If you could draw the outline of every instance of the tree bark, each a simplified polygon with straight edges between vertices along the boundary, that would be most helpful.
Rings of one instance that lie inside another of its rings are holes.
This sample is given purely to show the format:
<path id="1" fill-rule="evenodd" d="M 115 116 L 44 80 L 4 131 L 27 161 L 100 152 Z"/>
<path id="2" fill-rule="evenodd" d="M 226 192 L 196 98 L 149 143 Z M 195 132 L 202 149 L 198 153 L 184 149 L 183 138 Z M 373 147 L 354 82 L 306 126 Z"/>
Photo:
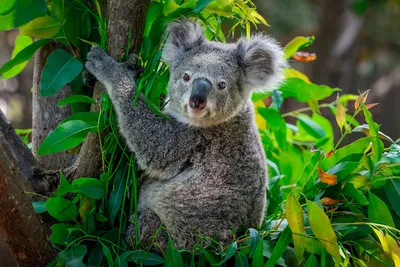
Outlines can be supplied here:
<path id="1" fill-rule="evenodd" d="M 58 102 L 65 97 L 71 95 L 71 89 L 69 85 L 67 85 L 54 95 L 46 97 L 40 97 L 40 84 L 41 74 L 46 62 L 48 56 L 56 49 L 61 47 L 61 45 L 54 42 L 52 42 L 39 49 L 34 58 L 33 91 L 32 134 L 32 151 L 44 169 L 53 169 L 53 170 L 67 167 L 71 165 L 73 160 L 74 155 L 67 152 L 66 151 L 45 156 L 39 156 L 37 152 L 44 139 L 48 136 L 49 132 L 54 130 L 57 126 L 59 122 L 72 114 L 70 104 L 60 107 L 56 106 Z"/>
<path id="2" fill-rule="evenodd" d="M 99 138 L 97 134 L 90 134 L 83 144 L 77 161 L 71 167 L 74 156 L 65 152 L 43 157 L 36 154 L 39 147 L 50 131 L 54 130 L 60 121 L 71 114 L 71 109 L 67 107 L 57 107 L 57 102 L 72 93 L 70 87 L 66 86 L 53 96 L 47 97 L 40 97 L 40 77 L 49 54 L 60 46 L 55 43 L 50 43 L 39 50 L 35 56 L 34 76 L 33 85 L 34 90 L 33 97 L 32 154 L 21 140 L 0 110 L 0 228 L 9 246 L 19 265 L 24 266 L 43 266 L 57 255 L 49 241 L 48 234 L 49 230 L 48 225 L 43 223 L 34 211 L 31 203 L 32 199 L 26 192 L 34 192 L 47 195 L 56 188 L 58 181 L 57 169 L 63 168 L 65 173 L 69 178 L 86 177 L 99 177 L 102 157 L 99 144 Z M 108 0 L 105 13 L 109 15 L 108 34 L 109 41 L 108 48 L 109 53 L 116 59 L 120 59 L 127 47 L 136 52 L 140 51 L 146 13 L 151 0 Z M 101 85 L 97 83 L 92 97 L 100 102 L 101 95 L 105 92 Z M 132 32 L 129 46 L 128 41 L 129 31 Z M 97 110 L 98 106 L 93 105 L 91 110 Z"/>
<path id="3" fill-rule="evenodd" d="M 108 45 L 108 52 L 114 59 L 119 60 L 125 53 L 125 48 L 130 47 L 132 52 L 139 53 L 143 35 L 146 12 L 149 6 L 150 0 L 132 0 L 128 1 L 120 0 L 110 0 L 108 3 L 108 36 L 109 40 Z M 102 157 L 99 142 L 99 136 L 95 133 L 90 133 L 83 144 L 77 161 L 75 165 L 76 169 L 74 174 L 74 178 L 85 177 L 98 177 L 101 172 Z M 102 95 L 105 91 L 101 84 L 97 83 L 93 93 L 93 97 L 99 104 Z M 91 111 L 99 111 L 98 105 L 92 105 Z M 129 31 L 131 31 L 131 39 L 129 45 L 128 42 Z"/>
<path id="4" fill-rule="evenodd" d="M 33 209 L 31 202 L 32 200 L 26 192 L 41 191 L 49 184 L 42 177 L 35 177 L 36 172 L 35 169 L 39 167 L 39 162 L 35 159 L 26 146 L 21 140 L 3 114 L 0 110 L 0 214 L 0 229 L 11 251 L 20 266 L 42 266 L 54 258 L 56 255 L 48 239 L 48 226 L 42 222 Z"/>

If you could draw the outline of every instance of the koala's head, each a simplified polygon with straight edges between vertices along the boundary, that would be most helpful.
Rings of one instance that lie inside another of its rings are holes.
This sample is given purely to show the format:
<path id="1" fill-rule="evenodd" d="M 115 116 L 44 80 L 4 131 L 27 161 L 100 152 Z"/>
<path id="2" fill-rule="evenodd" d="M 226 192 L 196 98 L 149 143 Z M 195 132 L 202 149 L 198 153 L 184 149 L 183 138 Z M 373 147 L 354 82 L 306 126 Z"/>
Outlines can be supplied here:
<path id="1" fill-rule="evenodd" d="M 169 93 L 169 101 L 167 112 L 181 121 L 197 126 L 211 126 L 225 121 L 236 115 L 248 102 L 253 90 L 271 88 L 281 81 L 282 70 L 285 65 L 282 49 L 273 39 L 263 35 L 256 35 L 249 39 L 243 38 L 235 43 L 229 44 L 209 41 L 205 39 L 203 31 L 199 24 L 191 21 L 181 21 L 170 24 L 167 30 L 168 37 L 162 55 L 163 61 L 170 67 Z"/>

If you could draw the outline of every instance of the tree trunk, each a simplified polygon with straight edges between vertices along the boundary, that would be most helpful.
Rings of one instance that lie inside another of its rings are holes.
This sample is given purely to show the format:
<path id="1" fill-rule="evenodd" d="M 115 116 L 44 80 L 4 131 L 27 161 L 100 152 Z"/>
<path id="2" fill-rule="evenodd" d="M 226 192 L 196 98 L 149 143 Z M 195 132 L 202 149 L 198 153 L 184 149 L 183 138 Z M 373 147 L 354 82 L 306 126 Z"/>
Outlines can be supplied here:
<path id="1" fill-rule="evenodd" d="M 42 186 L 46 186 L 46 182 L 40 177 L 35 177 L 35 168 L 39 168 L 39 164 L 19 137 L 2 112 L 0 110 L 0 218 L 0 229 L 12 253 L 20 266 L 42 266 L 51 260 L 56 255 L 48 239 L 48 226 L 43 223 L 33 209 L 31 203 L 32 199 L 26 192 L 38 191 L 42 191 Z"/>
<path id="2" fill-rule="evenodd" d="M 126 47 L 130 47 L 135 53 L 139 53 L 142 40 L 145 18 L 150 1 L 148 0 L 132 0 L 128 1 L 120 0 L 109 0 L 108 5 L 108 36 L 109 40 L 108 45 L 108 52 L 114 59 L 118 60 L 124 55 Z M 83 144 L 76 165 L 76 170 L 73 178 L 86 177 L 98 177 L 101 172 L 102 157 L 99 142 L 99 136 L 95 133 L 90 133 Z M 102 95 L 105 91 L 102 85 L 97 82 L 93 93 L 93 97 L 99 104 Z M 99 107 L 92 104 L 91 111 L 99 111 Z M 130 45 L 128 42 L 129 31 L 131 31 L 131 36 Z"/>
<path id="3" fill-rule="evenodd" d="M 62 47 L 58 44 L 52 42 L 39 49 L 34 58 L 33 91 L 32 134 L 32 152 L 44 168 L 49 169 L 58 169 L 70 166 L 74 155 L 67 152 L 66 151 L 45 156 L 39 156 L 37 152 L 44 139 L 48 136 L 49 132 L 54 130 L 57 126 L 59 122 L 72 114 L 70 104 L 60 107 L 56 106 L 58 102 L 65 97 L 71 95 L 71 90 L 68 84 L 54 95 L 45 97 L 40 97 L 40 84 L 41 74 L 46 62 L 48 56 L 56 49 Z"/>
<path id="4" fill-rule="evenodd" d="M 39 50 L 35 56 L 34 77 L 33 86 L 34 90 L 33 98 L 32 155 L 27 147 L 23 143 L 0 110 L 0 228 L 11 251 L 20 266 L 42 266 L 54 258 L 56 254 L 49 241 L 48 234 L 49 230 L 48 225 L 44 224 L 33 210 L 30 196 L 26 192 L 34 192 L 47 195 L 54 190 L 59 178 L 54 170 L 62 168 L 70 178 L 85 177 L 99 177 L 101 164 L 101 153 L 99 145 L 99 138 L 97 134 L 90 134 L 82 146 L 78 159 L 72 167 L 73 155 L 63 152 L 44 157 L 38 156 L 37 152 L 39 147 L 50 131 L 54 130 L 61 120 L 71 115 L 71 109 L 67 107 L 57 107 L 57 102 L 72 93 L 70 87 L 66 86 L 55 95 L 48 97 L 40 97 L 40 79 L 46 60 L 50 53 L 60 46 L 55 43 L 50 43 Z M 110 0 L 101 2 L 103 6 L 104 2 L 109 8 L 103 8 L 104 14 L 108 14 L 108 36 L 109 40 L 108 49 L 110 54 L 116 59 L 120 59 L 128 46 L 137 53 L 140 49 L 146 13 L 150 0 Z M 92 97 L 99 101 L 104 91 L 101 85 L 97 83 Z M 131 33 L 130 45 L 128 45 L 129 30 Z M 98 108 L 93 105 L 92 110 Z"/>

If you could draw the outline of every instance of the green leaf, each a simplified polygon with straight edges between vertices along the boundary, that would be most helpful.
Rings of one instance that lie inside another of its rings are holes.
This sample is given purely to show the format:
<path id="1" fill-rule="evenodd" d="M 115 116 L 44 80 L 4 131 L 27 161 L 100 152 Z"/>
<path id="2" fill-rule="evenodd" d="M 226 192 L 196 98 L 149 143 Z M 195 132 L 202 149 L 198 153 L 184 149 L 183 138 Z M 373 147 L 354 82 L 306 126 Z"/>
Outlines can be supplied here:
<path id="1" fill-rule="evenodd" d="M 345 196 L 350 198 L 352 199 L 358 204 L 363 206 L 368 205 L 368 201 L 361 191 L 355 188 L 354 184 L 350 183 L 346 183 L 342 191 Z"/>
<path id="2" fill-rule="evenodd" d="M 39 214 L 44 212 L 46 211 L 45 202 L 46 201 L 39 201 L 35 202 L 32 202 L 32 205 L 35 211 L 35 212 Z"/>
<path id="3" fill-rule="evenodd" d="M 110 250 L 106 245 L 102 244 L 103 250 L 103 252 L 106 257 L 108 264 L 110 267 L 114 267 L 114 264 L 111 252 Z"/>
<path id="4" fill-rule="evenodd" d="M 394 179 L 390 179 L 388 182 L 387 186 L 385 189 L 386 194 L 391 206 L 397 215 L 398 216 L 400 217 L 400 204 L 399 206 L 400 200 L 400 180 Z"/>
<path id="5" fill-rule="evenodd" d="M 0 0 L 0 16 L 3 15 L 10 13 L 13 9 L 15 9 L 16 4 L 17 0 Z"/>
<path id="6" fill-rule="evenodd" d="M 50 14 L 58 20 L 58 21 L 63 22 L 64 22 L 65 16 L 65 10 L 67 5 L 69 4 L 68 1 L 62 0 L 47 0 L 49 7 Z"/>
<path id="7" fill-rule="evenodd" d="M 3 74 L 9 71 L 14 67 L 20 64 L 28 61 L 40 47 L 52 41 L 52 39 L 42 39 L 31 44 L 24 48 L 18 53 L 9 61 L 4 64 L 0 69 L 0 75 L 5 75 Z M 0 20 L 0 24 L 1 26 L 1 22 Z"/>
<path id="8" fill-rule="evenodd" d="M 114 266 L 119 267 L 128 267 L 128 265 L 126 261 L 119 256 L 117 254 L 114 261 Z"/>
<path id="9" fill-rule="evenodd" d="M 366 149 L 369 145 L 371 141 L 371 137 L 365 137 L 357 140 L 337 150 L 331 157 L 327 158 L 325 158 L 322 162 L 322 166 L 320 166 L 324 169 L 328 169 L 338 163 L 346 157 L 347 157 L 353 154 L 363 154 Z"/>
<path id="10" fill-rule="evenodd" d="M 100 114 L 97 112 L 81 112 L 70 116 L 60 122 L 59 125 L 60 126 L 65 123 L 71 121 L 82 121 L 86 123 L 91 127 L 92 127 L 91 132 L 97 132 L 97 128 Z"/>
<path id="11" fill-rule="evenodd" d="M 252 259 L 252 267 L 256 267 L 263 266 L 264 262 L 263 247 L 263 242 L 264 241 L 260 240 L 257 245 L 255 250 L 251 257 Z"/>
<path id="12" fill-rule="evenodd" d="M 66 178 L 63 174 L 61 170 L 60 171 L 60 184 L 57 190 L 54 195 L 60 197 L 61 197 L 70 192 L 71 192 L 71 186 L 67 179 Z"/>
<path id="13" fill-rule="evenodd" d="M 361 239 L 362 240 L 357 240 L 355 243 L 357 250 L 359 253 L 369 266 L 386 266 L 395 267 L 395 265 L 393 261 L 390 256 L 386 253 L 385 252 L 380 244 L 376 241 L 375 240 Z"/>
<path id="14" fill-rule="evenodd" d="M 268 125 L 268 126 L 274 133 L 275 138 L 278 144 L 282 149 L 286 149 L 287 145 L 286 134 L 286 122 L 278 111 L 273 109 L 267 108 L 259 108 L 258 111 L 261 116 L 265 119 Z"/>
<path id="15" fill-rule="evenodd" d="M 300 36 L 296 37 L 292 40 L 284 47 L 284 51 L 285 59 L 289 59 L 290 58 L 299 50 L 306 47 L 310 46 L 315 38 L 314 36 L 308 37 L 307 37 Z"/>
<path id="16" fill-rule="evenodd" d="M 380 160 L 382 156 L 383 149 L 384 147 L 382 142 L 379 138 L 379 125 L 375 122 L 373 120 L 372 115 L 368 109 L 364 106 L 363 105 L 363 110 L 366 122 L 368 123 L 369 128 L 369 132 L 371 136 L 372 144 L 372 158 L 374 163 Z"/>
<path id="17" fill-rule="evenodd" d="M 53 37 L 57 34 L 60 29 L 60 23 L 54 18 L 50 16 L 44 16 L 35 19 L 27 24 L 20 28 L 20 33 L 29 36 L 39 38 L 49 38 Z"/>
<path id="18" fill-rule="evenodd" d="M 17 1 L 15 19 L 14 23 L 14 27 L 18 27 L 36 18 L 42 16 L 47 10 L 46 0 L 19 0 Z"/>
<path id="19" fill-rule="evenodd" d="M 193 11 L 196 13 L 200 13 L 199 12 L 203 11 L 203 10 L 207 5 L 213 1 L 214 0 L 200 0 L 196 2 L 196 7 Z"/>
<path id="20" fill-rule="evenodd" d="M 60 258 L 64 260 L 63 266 L 74 267 L 83 267 L 86 265 L 82 263 L 83 259 L 87 252 L 87 247 L 84 245 L 78 245 L 80 246 L 73 247 L 67 250 L 63 251 L 59 253 Z"/>
<path id="21" fill-rule="evenodd" d="M 66 16 L 65 29 L 68 40 L 76 47 L 78 47 L 84 43 L 80 39 L 86 40 L 90 36 L 91 28 L 91 23 L 89 10 L 84 7 L 75 1 L 69 5 L 69 6 L 66 12 Z"/>
<path id="22" fill-rule="evenodd" d="M 127 178 L 127 177 L 123 171 L 119 170 L 118 170 L 113 181 L 113 191 L 111 192 L 108 204 L 109 220 L 111 225 L 113 225 L 117 214 L 121 206 L 123 197 L 124 196 L 125 182 Z"/>
<path id="23" fill-rule="evenodd" d="M 45 66 L 42 72 L 40 84 L 40 88 L 41 96 L 49 96 L 54 94 L 58 91 L 64 86 L 68 83 L 75 79 L 80 72 L 82 71 L 83 67 L 82 63 L 77 59 L 68 54 L 65 50 L 61 49 L 57 49 L 50 54 L 48 58 Z"/>
<path id="24" fill-rule="evenodd" d="M 140 251 L 128 251 L 119 256 L 123 259 L 129 262 L 134 262 L 139 265 L 141 264 L 147 266 L 151 266 L 163 264 L 166 263 L 164 259 L 158 255 L 150 252 Z"/>
<path id="25" fill-rule="evenodd" d="M 369 194 L 368 215 L 369 219 L 373 222 L 384 224 L 392 227 L 396 227 L 395 226 L 393 219 L 389 210 L 385 203 L 379 198 L 370 192 Z"/>
<path id="26" fill-rule="evenodd" d="M 289 226 L 293 234 L 293 241 L 296 255 L 299 263 L 301 259 L 305 249 L 305 244 L 306 234 L 304 226 L 304 216 L 302 208 L 298 200 L 293 191 L 287 196 L 286 207 L 286 214 Z"/>
<path id="27" fill-rule="evenodd" d="M 310 84 L 299 78 L 290 78 L 286 79 L 279 89 L 283 94 L 281 95 L 285 98 L 294 97 L 299 101 L 305 103 L 311 100 L 321 100 L 327 98 L 335 92 L 341 90 L 337 88 L 333 88 L 323 85 Z"/>
<path id="28" fill-rule="evenodd" d="M 53 244 L 57 244 L 65 246 L 66 244 L 66 238 L 69 234 L 68 228 L 73 228 L 73 225 L 64 223 L 59 223 L 51 226 L 52 234 L 51 232 L 50 238 L 50 242 Z"/>
<path id="29" fill-rule="evenodd" d="M 183 260 L 181 254 L 174 248 L 171 240 L 169 240 L 167 249 L 166 260 L 166 265 L 170 267 L 183 267 Z"/>
<path id="30" fill-rule="evenodd" d="M 99 200 L 105 197 L 105 184 L 101 181 L 99 179 L 93 178 L 82 178 L 80 179 L 84 179 L 79 185 L 79 191 L 84 195 L 90 198 Z"/>
<path id="31" fill-rule="evenodd" d="M 52 132 L 47 136 L 41 145 L 38 150 L 38 155 L 46 155 L 63 151 L 69 149 L 73 148 L 81 144 L 86 137 L 88 133 L 93 127 L 82 121 L 75 120 L 73 121 L 69 121 L 59 126 Z"/>
<path id="32" fill-rule="evenodd" d="M 234 255 L 237 250 L 237 243 L 235 242 L 233 242 L 226 251 L 225 254 L 224 258 L 217 264 L 219 266 L 223 264 L 227 261 L 233 256 L 234 256 Z"/>
<path id="33" fill-rule="evenodd" d="M 258 231 L 252 228 L 249 229 L 250 235 L 250 257 L 252 257 L 252 256 L 255 251 L 260 240 L 260 235 Z"/>
<path id="34" fill-rule="evenodd" d="M 51 216 L 59 221 L 75 221 L 76 217 L 77 217 L 78 211 L 76 205 L 70 201 L 59 197 L 54 197 L 47 199 L 45 203 L 45 206 L 48 212 Z"/>
<path id="35" fill-rule="evenodd" d="M 299 125 L 309 134 L 315 138 L 321 138 L 325 137 L 326 133 L 325 133 L 324 129 L 315 122 L 308 116 L 304 114 L 301 114 L 297 116 L 297 118 L 299 121 Z"/>
<path id="36" fill-rule="evenodd" d="M 15 19 L 16 11 L 15 9 L 10 12 L 6 14 L 2 15 L 0 15 L 0 31 L 5 31 L 10 30 L 14 28 L 15 28 Z"/>
<path id="37" fill-rule="evenodd" d="M 332 228 L 331 223 L 328 217 L 320 207 L 315 203 L 307 200 L 308 214 L 309 222 L 312 230 L 316 238 L 318 238 L 328 252 L 330 254 L 336 259 L 334 260 L 340 261 L 339 248 L 337 244 L 337 238 L 335 233 Z"/>
<path id="38" fill-rule="evenodd" d="M 313 255 L 315 254 L 311 254 L 305 264 L 304 267 L 314 267 L 319 265 L 316 263 L 318 263 L 317 258 Z"/>
<path id="39" fill-rule="evenodd" d="M 291 240 L 292 232 L 289 227 L 286 227 L 282 234 L 279 237 L 278 241 L 275 246 L 270 258 L 268 260 L 264 267 L 273 267 L 278 261 L 286 250 Z"/>
<path id="40" fill-rule="evenodd" d="M 235 258 L 235 267 L 247 267 L 249 266 L 248 261 L 248 259 L 243 254 L 239 253 L 238 253 Z"/>
<path id="41" fill-rule="evenodd" d="M 232 17 L 233 13 L 232 12 L 232 7 L 229 0 L 215 0 L 211 2 L 205 7 L 205 11 L 210 13 L 215 14 L 226 17 Z"/>
<path id="42" fill-rule="evenodd" d="M 20 33 L 17 37 L 15 41 L 15 45 L 12 54 L 12 59 L 13 59 L 24 49 L 33 43 L 32 38 L 31 38 Z M 3 73 L 1 79 L 4 80 L 9 79 L 16 76 L 17 75 L 23 70 L 28 63 L 28 60 L 16 65 L 9 70 Z"/>
<path id="43" fill-rule="evenodd" d="M 85 95 L 74 95 L 67 97 L 63 99 L 57 103 L 57 106 L 61 106 L 74 103 L 83 103 L 96 104 L 96 101 L 90 97 Z"/>

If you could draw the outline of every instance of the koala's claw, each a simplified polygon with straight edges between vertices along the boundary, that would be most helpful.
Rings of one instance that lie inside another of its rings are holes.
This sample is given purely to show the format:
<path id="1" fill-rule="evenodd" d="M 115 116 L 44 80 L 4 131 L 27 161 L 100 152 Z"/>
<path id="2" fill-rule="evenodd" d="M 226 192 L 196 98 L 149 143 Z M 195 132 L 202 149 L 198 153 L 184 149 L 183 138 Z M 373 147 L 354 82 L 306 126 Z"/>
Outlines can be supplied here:
<path id="1" fill-rule="evenodd" d="M 103 70 L 104 72 L 104 67 L 107 66 L 107 60 L 108 62 L 110 58 L 111 59 L 103 49 L 99 47 L 93 46 L 90 50 L 87 57 L 87 61 L 85 65 L 86 69 L 90 72 L 95 76 L 99 75 Z"/>
<path id="2" fill-rule="evenodd" d="M 122 64 L 123 67 L 134 72 L 134 77 L 138 77 L 143 71 L 143 69 L 142 67 L 137 65 L 138 57 L 136 54 L 132 53 L 133 54 L 130 54 L 127 61 L 123 63 Z"/>

